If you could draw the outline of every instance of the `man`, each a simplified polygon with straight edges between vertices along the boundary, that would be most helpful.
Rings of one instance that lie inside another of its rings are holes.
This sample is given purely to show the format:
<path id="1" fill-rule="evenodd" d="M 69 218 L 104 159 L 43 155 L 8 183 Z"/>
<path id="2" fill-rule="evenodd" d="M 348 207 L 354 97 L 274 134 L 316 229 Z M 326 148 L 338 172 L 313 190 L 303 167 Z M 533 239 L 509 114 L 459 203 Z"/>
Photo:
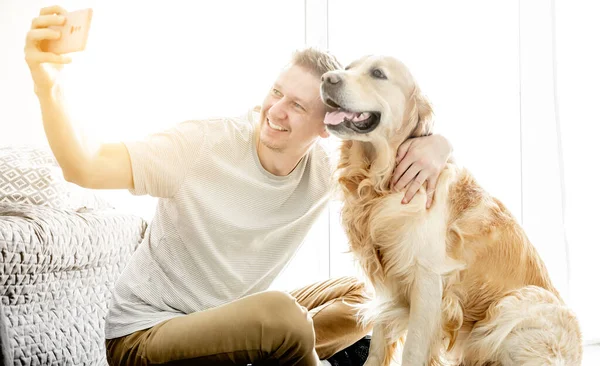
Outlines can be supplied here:
<path id="1" fill-rule="evenodd" d="M 314 366 L 329 358 L 334 365 L 353 360 L 340 360 L 347 348 L 365 336 L 371 329 L 358 326 L 354 305 L 364 302 L 363 285 L 351 278 L 333 279 L 290 292 L 265 291 L 292 257 L 312 224 L 327 205 L 330 189 L 331 163 L 319 140 L 328 136 L 323 121 L 326 110 L 319 97 L 320 76 L 327 71 L 341 68 L 331 55 L 310 49 L 296 53 L 281 73 L 264 100 L 259 112 L 238 118 L 183 122 L 168 131 L 152 135 L 143 141 L 103 145 L 95 152 L 89 152 L 77 137 L 63 107 L 61 92 L 55 76 L 63 65 L 71 61 L 67 57 L 41 51 L 40 41 L 61 36 L 47 26 L 63 24 L 65 10 L 59 7 L 43 8 L 28 33 L 25 52 L 40 103 L 45 131 L 51 148 L 67 180 L 84 187 L 100 189 L 128 189 L 134 194 L 160 197 L 155 216 L 142 243 L 116 284 L 106 322 L 107 356 L 111 365 L 186 364 L 226 365 L 267 363 Z M 440 170 L 452 151 L 449 143 L 442 136 L 431 136 L 406 143 L 399 151 L 399 164 L 393 181 L 398 189 L 408 185 L 410 197 L 426 181 L 432 193 Z M 411 182 L 417 175 L 424 180 Z"/>

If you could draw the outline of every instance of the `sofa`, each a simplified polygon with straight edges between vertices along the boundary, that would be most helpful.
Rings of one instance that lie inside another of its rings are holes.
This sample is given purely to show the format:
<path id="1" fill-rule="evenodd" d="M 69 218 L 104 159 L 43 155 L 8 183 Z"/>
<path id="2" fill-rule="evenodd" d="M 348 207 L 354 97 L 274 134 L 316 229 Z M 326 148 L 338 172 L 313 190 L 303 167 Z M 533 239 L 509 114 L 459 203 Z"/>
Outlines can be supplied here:
<path id="1" fill-rule="evenodd" d="M 114 283 L 143 238 L 147 225 L 143 218 L 114 210 L 109 203 L 94 195 L 93 191 L 82 189 L 64 181 L 57 164 L 48 150 L 28 147 L 0 148 L 0 311 L 0 365 L 106 365 L 104 341 L 104 321 Z"/>

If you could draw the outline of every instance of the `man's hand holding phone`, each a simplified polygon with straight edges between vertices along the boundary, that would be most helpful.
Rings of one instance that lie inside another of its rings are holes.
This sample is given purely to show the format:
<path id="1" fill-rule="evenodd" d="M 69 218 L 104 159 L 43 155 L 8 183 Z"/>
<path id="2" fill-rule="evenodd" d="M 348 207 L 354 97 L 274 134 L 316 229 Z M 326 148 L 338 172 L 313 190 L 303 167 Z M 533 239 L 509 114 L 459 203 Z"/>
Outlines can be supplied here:
<path id="1" fill-rule="evenodd" d="M 27 34 L 25 49 L 25 59 L 30 69 L 35 86 L 36 93 L 43 92 L 50 92 L 55 85 L 58 75 L 64 64 L 70 63 L 72 59 L 64 54 L 85 50 L 92 14 L 92 9 L 84 9 L 69 13 L 59 5 L 41 9 L 39 16 L 33 19 L 30 29 Z"/>

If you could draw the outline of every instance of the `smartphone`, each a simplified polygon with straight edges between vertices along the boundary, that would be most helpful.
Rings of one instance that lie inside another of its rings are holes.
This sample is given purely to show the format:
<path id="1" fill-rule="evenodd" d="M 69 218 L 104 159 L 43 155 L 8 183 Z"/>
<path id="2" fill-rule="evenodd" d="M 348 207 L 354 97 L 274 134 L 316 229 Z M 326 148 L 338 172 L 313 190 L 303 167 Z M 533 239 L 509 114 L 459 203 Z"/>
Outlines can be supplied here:
<path id="1" fill-rule="evenodd" d="M 55 29 L 61 31 L 61 37 L 56 40 L 49 40 L 46 44 L 46 51 L 61 54 L 83 51 L 85 49 L 88 37 L 93 12 L 91 8 L 70 12 L 64 15 L 66 19 L 65 23 L 61 26 L 50 26 L 49 28 Z"/>

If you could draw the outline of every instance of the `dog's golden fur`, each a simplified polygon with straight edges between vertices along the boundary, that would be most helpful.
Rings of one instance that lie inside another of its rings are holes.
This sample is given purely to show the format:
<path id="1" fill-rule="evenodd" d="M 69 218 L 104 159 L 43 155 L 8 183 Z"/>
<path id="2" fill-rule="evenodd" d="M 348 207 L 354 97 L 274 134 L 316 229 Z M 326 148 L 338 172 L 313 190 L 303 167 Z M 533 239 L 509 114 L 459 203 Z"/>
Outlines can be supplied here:
<path id="1" fill-rule="evenodd" d="M 345 106 L 355 104 L 352 95 L 365 100 L 367 93 L 377 93 L 377 103 L 371 103 L 370 110 L 378 109 L 381 113 L 381 124 L 366 136 L 343 132 L 334 133 L 343 139 L 337 178 L 343 195 L 342 221 L 353 252 L 375 290 L 375 299 L 363 312 L 364 320 L 380 326 L 380 331 L 374 331 L 373 337 L 385 337 L 385 356 L 369 355 L 370 363 L 389 365 L 398 340 L 405 337 L 410 324 L 411 299 L 415 299 L 418 273 L 431 273 L 439 277 L 442 290 L 439 319 L 433 321 L 436 330 L 427 351 L 429 365 L 455 364 L 472 365 L 580 365 L 582 350 L 580 329 L 574 314 L 567 308 L 551 281 L 543 262 L 518 222 L 501 202 L 487 193 L 467 170 L 449 162 L 439 177 L 431 209 L 426 209 L 426 192 L 422 187 L 409 204 L 401 204 L 404 193 L 389 189 L 397 148 L 408 138 L 429 135 L 432 131 L 432 109 L 403 64 L 393 59 L 366 57 L 357 62 L 347 71 L 340 71 L 339 75 L 346 78 L 344 88 Z M 385 69 L 390 83 L 402 92 L 404 100 L 395 111 L 393 101 L 380 101 L 394 96 L 390 93 L 368 75 L 374 64 Z"/>

